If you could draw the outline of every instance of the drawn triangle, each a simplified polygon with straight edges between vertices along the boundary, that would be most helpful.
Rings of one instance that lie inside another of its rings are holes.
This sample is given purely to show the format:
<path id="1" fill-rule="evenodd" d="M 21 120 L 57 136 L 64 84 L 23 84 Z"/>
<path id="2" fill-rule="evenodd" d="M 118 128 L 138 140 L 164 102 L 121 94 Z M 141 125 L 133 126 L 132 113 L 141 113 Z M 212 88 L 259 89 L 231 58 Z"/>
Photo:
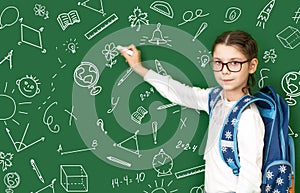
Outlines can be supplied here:
<path id="1" fill-rule="evenodd" d="M 105 13 L 103 7 L 102 0 L 85 0 L 85 1 L 81 3 L 77 3 L 80 5 L 89 9 L 97 12 L 102 14 L 104 17 Z"/>
<path id="2" fill-rule="evenodd" d="M 141 155 L 139 151 L 139 147 L 138 143 L 137 132 L 138 134 L 139 130 L 137 130 L 134 135 L 128 138 L 117 144 L 115 145 L 118 147 L 123 149 L 127 151 L 135 154 L 139 156 L 140 157 Z"/>

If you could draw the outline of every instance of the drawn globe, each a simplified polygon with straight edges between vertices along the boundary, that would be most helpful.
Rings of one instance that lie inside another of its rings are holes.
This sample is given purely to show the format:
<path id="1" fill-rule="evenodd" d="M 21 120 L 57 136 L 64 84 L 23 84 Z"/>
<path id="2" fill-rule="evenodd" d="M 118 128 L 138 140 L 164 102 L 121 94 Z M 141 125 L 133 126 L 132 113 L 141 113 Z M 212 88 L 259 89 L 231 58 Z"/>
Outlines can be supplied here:
<path id="1" fill-rule="evenodd" d="M 84 87 L 90 88 L 94 86 L 98 81 L 99 77 L 99 72 L 97 68 L 93 63 L 87 62 L 81 62 L 81 64 L 75 69 L 74 74 L 74 80 L 79 86 Z"/>
<path id="2" fill-rule="evenodd" d="M 287 96 L 294 97 L 300 96 L 300 72 L 290 72 L 286 74 L 285 74 L 283 78 L 282 79 L 282 83 L 281 81 L 282 87 L 284 91 L 287 95 Z"/>
<path id="3" fill-rule="evenodd" d="M 4 176 L 3 181 L 4 179 L 4 184 L 6 185 L 8 189 L 7 188 L 6 192 L 14 192 L 10 189 L 16 188 L 20 183 L 20 177 L 18 173 L 14 172 L 9 172 L 11 173 L 8 173 Z"/>

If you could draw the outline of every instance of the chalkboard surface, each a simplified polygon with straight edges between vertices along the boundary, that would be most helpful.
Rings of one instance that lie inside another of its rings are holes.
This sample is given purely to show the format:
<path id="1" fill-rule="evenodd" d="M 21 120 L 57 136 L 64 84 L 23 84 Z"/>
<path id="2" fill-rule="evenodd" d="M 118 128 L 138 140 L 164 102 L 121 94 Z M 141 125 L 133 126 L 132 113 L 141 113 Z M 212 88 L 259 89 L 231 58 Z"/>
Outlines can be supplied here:
<path id="1" fill-rule="evenodd" d="M 217 35 L 224 31 L 239 29 L 249 32 L 257 40 L 259 47 L 259 67 L 256 73 L 255 91 L 266 85 L 272 85 L 290 106 L 290 135 L 294 138 L 296 154 L 296 171 L 299 171 L 299 140 L 300 124 L 297 120 L 300 113 L 299 103 L 300 89 L 299 51 L 300 37 L 300 2 L 279 0 L 233 1 L 209 0 L 199 1 L 169 1 L 142 0 L 138 1 L 96 0 L 53 0 L 45 1 L 1 0 L 0 7 L 0 185 L 0 192 L 87 192 L 96 193 L 100 192 L 119 193 L 123 192 L 164 193 L 168 192 L 193 193 L 203 192 L 204 172 L 203 150 L 208 122 L 207 114 L 173 104 L 159 95 L 157 91 L 131 70 L 116 48 L 119 45 L 135 44 L 142 52 L 142 58 L 145 65 L 161 74 L 168 75 L 189 85 L 207 87 L 216 86 L 212 71 L 207 64 L 211 56 L 211 46 Z M 296 191 L 300 188 L 299 180 L 296 181 Z"/>

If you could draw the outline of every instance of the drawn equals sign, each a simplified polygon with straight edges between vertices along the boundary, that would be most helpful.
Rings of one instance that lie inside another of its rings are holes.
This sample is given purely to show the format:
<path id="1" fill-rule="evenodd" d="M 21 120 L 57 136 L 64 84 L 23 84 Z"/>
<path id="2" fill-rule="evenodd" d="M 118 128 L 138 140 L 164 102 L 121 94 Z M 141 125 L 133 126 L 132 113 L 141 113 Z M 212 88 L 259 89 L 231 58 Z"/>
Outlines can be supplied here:
<path id="1" fill-rule="evenodd" d="M 118 20 L 118 18 L 116 14 L 112 14 L 100 23 L 94 27 L 86 33 L 85 32 L 85 37 L 89 40 L 91 39 L 98 34 L 108 27 L 116 21 Z"/>

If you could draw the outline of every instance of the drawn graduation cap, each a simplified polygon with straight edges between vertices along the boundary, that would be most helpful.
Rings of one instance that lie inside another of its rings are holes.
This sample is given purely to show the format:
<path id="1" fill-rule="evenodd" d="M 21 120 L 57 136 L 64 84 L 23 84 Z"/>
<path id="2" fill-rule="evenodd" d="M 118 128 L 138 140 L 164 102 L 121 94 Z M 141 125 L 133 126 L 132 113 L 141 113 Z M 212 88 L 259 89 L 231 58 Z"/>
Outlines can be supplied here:
<path id="1" fill-rule="evenodd" d="M 150 8 L 170 18 L 173 18 L 174 15 L 172 7 L 167 2 L 161 1 L 154 1 L 150 6 Z"/>
<path id="2" fill-rule="evenodd" d="M 164 39 L 162 35 L 162 33 L 160 29 L 161 24 L 159 23 L 158 22 L 157 27 L 153 32 L 152 37 L 149 41 L 150 43 L 158 45 L 161 44 L 166 44 L 167 42 L 168 41 Z"/>

